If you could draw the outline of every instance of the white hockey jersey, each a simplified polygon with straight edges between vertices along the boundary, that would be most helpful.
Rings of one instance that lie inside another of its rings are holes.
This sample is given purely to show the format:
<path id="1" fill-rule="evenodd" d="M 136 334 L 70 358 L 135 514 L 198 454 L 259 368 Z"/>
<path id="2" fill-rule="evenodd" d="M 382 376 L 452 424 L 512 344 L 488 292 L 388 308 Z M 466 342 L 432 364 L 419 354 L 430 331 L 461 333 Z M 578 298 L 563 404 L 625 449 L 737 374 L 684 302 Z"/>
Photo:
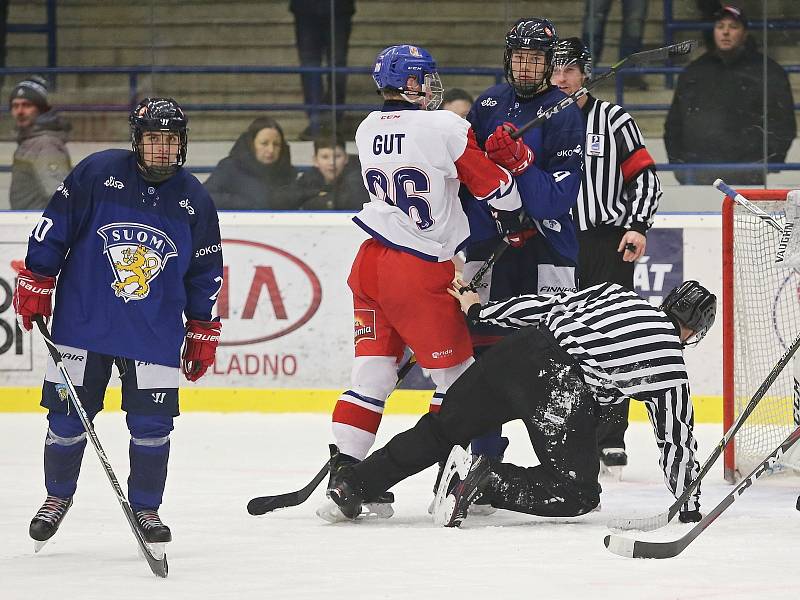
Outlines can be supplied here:
<path id="1" fill-rule="evenodd" d="M 507 211 L 522 206 L 513 176 L 490 160 L 476 142 L 469 122 L 446 110 L 427 112 L 400 101 L 386 101 L 383 110 L 370 113 L 360 125 L 356 133 L 356 140 L 363 178 L 371 199 L 353 219 L 372 237 L 386 245 L 430 261 L 447 261 L 466 244 L 469 234 L 469 225 L 458 195 L 460 183 L 464 183 L 479 201 L 491 201 L 492 206 Z"/>

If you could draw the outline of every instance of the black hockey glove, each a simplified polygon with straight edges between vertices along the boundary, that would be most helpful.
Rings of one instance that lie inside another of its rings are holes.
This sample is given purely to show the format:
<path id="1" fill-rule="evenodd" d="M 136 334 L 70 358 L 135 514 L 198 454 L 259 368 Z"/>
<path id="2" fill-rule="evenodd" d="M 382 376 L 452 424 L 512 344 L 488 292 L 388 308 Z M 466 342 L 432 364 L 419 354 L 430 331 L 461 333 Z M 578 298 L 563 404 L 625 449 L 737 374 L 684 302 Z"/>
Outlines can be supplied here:
<path id="1" fill-rule="evenodd" d="M 492 208 L 491 211 L 495 221 L 497 230 L 499 234 L 507 243 L 513 247 L 518 248 L 524 245 L 526 241 L 536 233 L 536 230 L 532 228 L 525 228 L 521 222 L 521 209 L 510 211 L 506 211 Z"/>

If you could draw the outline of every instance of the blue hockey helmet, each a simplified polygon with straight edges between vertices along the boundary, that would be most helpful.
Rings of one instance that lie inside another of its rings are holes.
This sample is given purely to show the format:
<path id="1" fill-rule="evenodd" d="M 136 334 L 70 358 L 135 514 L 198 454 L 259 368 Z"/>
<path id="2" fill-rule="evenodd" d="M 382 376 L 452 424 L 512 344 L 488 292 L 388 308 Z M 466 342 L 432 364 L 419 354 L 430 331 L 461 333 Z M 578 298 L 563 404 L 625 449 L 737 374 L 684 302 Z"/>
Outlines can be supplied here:
<path id="1" fill-rule="evenodd" d="M 173 175 L 186 160 L 188 141 L 187 129 L 188 119 L 182 109 L 173 98 L 144 98 L 131 112 L 129 118 L 132 148 L 136 154 L 138 164 L 143 174 L 147 179 L 155 182 L 162 181 Z M 175 160 L 165 165 L 150 164 L 144 159 L 148 144 L 144 143 L 144 133 L 149 131 L 172 133 L 178 135 L 178 143 L 174 153 L 170 148 L 170 155 L 175 154 Z"/>
<path id="2" fill-rule="evenodd" d="M 552 63 L 554 68 L 563 68 L 575 64 L 587 78 L 591 79 L 592 73 L 593 60 L 591 52 L 581 39 L 576 37 L 572 37 L 559 40 L 554 49 Z"/>
<path id="3" fill-rule="evenodd" d="M 381 51 L 376 58 L 373 74 L 373 78 L 380 91 L 389 90 L 399 92 L 408 102 L 419 103 L 428 110 L 436 110 L 442 102 L 443 88 L 437 70 L 436 63 L 431 54 L 424 49 L 413 45 L 403 44 L 388 47 Z M 422 90 L 415 90 L 407 88 L 407 82 L 410 77 L 415 77 Z"/>
<path id="4" fill-rule="evenodd" d="M 544 18 L 532 17 L 519 19 L 508 31 L 505 38 L 506 46 L 504 54 L 504 71 L 507 82 L 512 86 L 519 97 L 524 98 L 529 98 L 549 87 L 552 73 L 552 64 L 553 52 L 558 39 L 555 27 L 551 21 Z M 515 51 L 522 50 L 536 50 L 544 53 L 544 69 L 541 77 L 534 80 L 522 80 L 514 76 L 512 65 L 512 57 Z"/>
<path id="5" fill-rule="evenodd" d="M 695 332 L 683 345 L 693 345 L 699 342 L 709 331 L 715 320 L 717 300 L 715 295 L 695 280 L 687 280 L 672 290 L 664 300 L 660 308 L 676 321 Z"/>

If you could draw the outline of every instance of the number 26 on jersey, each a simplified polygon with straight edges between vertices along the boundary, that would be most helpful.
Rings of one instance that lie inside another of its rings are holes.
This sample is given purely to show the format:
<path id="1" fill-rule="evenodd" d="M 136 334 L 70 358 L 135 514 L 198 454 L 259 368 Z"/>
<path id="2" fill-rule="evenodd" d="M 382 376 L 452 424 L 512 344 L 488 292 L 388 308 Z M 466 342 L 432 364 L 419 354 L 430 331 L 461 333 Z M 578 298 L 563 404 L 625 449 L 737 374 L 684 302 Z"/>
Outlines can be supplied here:
<path id="1" fill-rule="evenodd" d="M 430 183 L 427 174 L 423 171 L 414 167 L 403 167 L 394 171 L 391 178 L 378 168 L 369 168 L 364 175 L 367 188 L 370 194 L 383 201 L 402 210 L 416 225 L 421 230 L 426 230 L 434 224 L 429 203 L 423 195 L 430 192 Z"/>

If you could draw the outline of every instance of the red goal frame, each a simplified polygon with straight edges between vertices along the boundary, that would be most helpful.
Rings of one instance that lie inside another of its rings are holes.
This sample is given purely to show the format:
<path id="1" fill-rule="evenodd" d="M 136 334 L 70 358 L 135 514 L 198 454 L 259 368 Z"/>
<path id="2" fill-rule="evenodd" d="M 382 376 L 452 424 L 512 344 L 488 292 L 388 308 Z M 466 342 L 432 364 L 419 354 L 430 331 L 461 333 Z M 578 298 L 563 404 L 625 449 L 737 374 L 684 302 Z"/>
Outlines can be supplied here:
<path id="1" fill-rule="evenodd" d="M 726 433 L 735 421 L 734 406 L 735 397 L 734 380 L 734 272 L 733 268 L 734 216 L 734 201 L 727 195 L 723 201 L 722 214 L 722 284 L 723 318 L 723 429 Z M 737 192 L 752 202 L 785 200 L 790 189 L 744 189 Z M 724 450 L 724 479 L 732 484 L 736 482 L 735 438 Z"/>

